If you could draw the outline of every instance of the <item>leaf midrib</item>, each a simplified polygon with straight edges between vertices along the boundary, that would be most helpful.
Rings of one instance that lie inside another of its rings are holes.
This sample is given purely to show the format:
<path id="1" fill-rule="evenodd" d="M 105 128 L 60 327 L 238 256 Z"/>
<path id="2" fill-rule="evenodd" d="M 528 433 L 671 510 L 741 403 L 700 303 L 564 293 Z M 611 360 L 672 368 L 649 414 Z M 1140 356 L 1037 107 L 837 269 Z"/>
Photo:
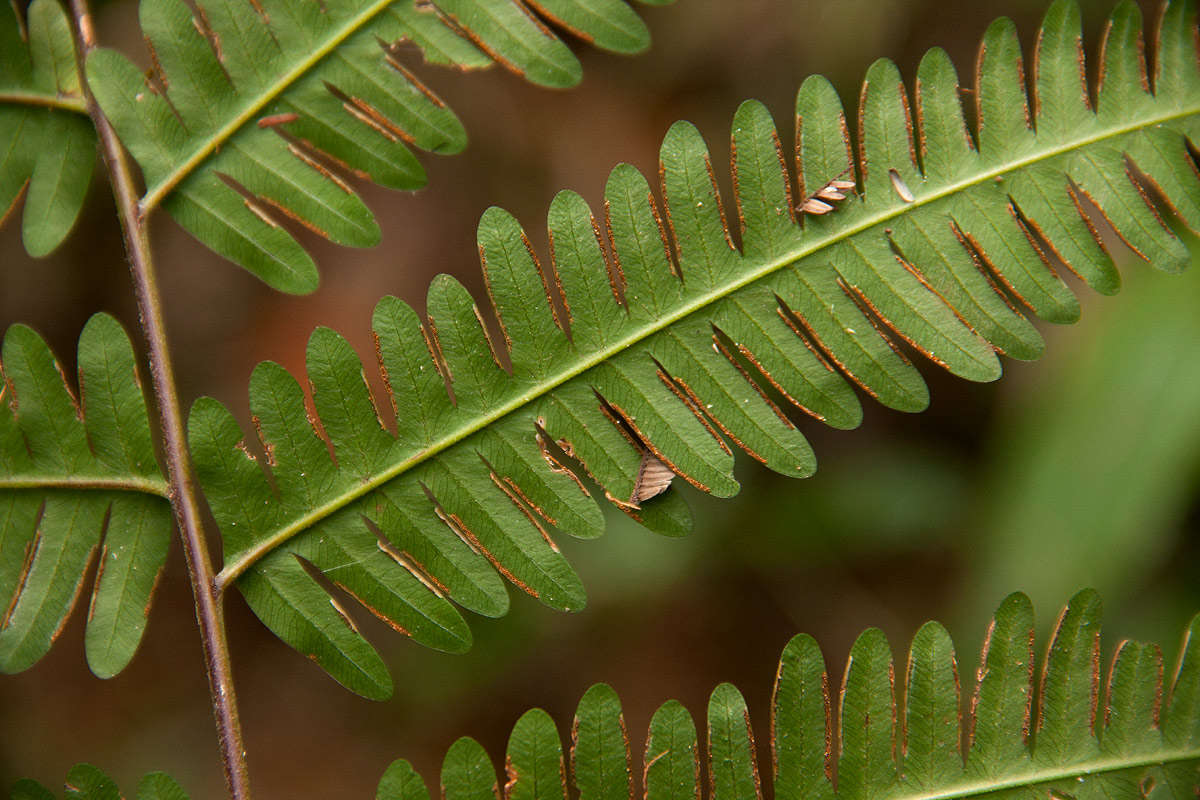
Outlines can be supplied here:
<path id="1" fill-rule="evenodd" d="M 308 73 L 319 62 L 396 0 L 376 0 L 372 4 L 350 18 L 340 27 L 330 32 L 324 44 L 312 51 L 258 93 L 257 99 L 200 143 L 188 157 L 147 189 L 139 203 L 139 209 L 143 216 L 162 203 L 166 196 L 191 174 L 226 141 L 230 139 L 260 111 Z"/>
<path id="2" fill-rule="evenodd" d="M 1059 780 L 1145 767 L 1195 760 L 1200 760 L 1200 746 L 1188 749 L 1162 750 L 1135 756 L 1110 756 L 1054 767 L 1043 767 L 992 780 L 982 779 L 967 781 L 930 791 L 914 793 L 899 793 L 891 796 L 890 800 L 951 800 L 1036 785 Z"/>
<path id="3" fill-rule="evenodd" d="M 0 105 L 20 105 L 44 107 L 87 115 L 88 111 L 85 101 L 80 97 L 30 90 L 7 89 L 0 91 Z"/>
<path id="4" fill-rule="evenodd" d="M 924 195 L 912 203 L 899 205 L 863 218 L 856 224 L 818 240 L 813 240 L 740 275 L 723 286 L 699 295 L 684 303 L 674 312 L 645 324 L 616 342 L 604 347 L 490 412 L 483 413 L 415 454 L 322 504 L 252 547 L 246 549 L 221 569 L 215 580 L 218 589 L 224 588 L 279 545 L 416 466 L 626 349 L 739 290 L 802 258 L 892 219 L 998 177 L 1106 140 L 1194 115 L 1200 107 L 1189 106 L 1184 109 L 1145 118 L 1138 122 L 1104 128 L 1065 143 L 1003 163 Z"/>
<path id="5" fill-rule="evenodd" d="M 68 476 L 49 476 L 34 474 L 17 474 L 0 476 L 0 491 L 37 490 L 76 490 L 121 491 L 137 492 L 161 496 L 165 498 L 169 496 L 169 488 L 162 478 L 135 476 L 117 477 L 99 474 L 74 473 Z"/>

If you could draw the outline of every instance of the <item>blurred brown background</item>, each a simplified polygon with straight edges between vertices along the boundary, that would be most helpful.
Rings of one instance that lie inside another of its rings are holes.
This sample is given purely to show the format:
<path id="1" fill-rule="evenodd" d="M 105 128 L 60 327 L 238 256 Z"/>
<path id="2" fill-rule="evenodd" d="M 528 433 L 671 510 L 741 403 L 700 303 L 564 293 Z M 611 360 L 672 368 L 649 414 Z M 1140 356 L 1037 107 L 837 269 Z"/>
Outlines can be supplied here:
<path id="1" fill-rule="evenodd" d="M 1005 361 L 1006 379 L 995 385 L 970 385 L 922 364 L 934 397 L 926 414 L 905 416 L 868 402 L 862 430 L 836 433 L 808 425 L 822 465 L 816 478 L 792 483 L 741 458 L 742 496 L 719 503 L 689 490 L 698 529 L 686 540 L 662 540 L 615 516 L 604 539 L 588 543 L 560 541 L 589 588 L 590 608 L 572 616 L 557 614 L 513 590 L 513 611 L 501 620 L 470 619 L 477 643 L 465 657 L 430 653 L 398 637 L 365 613 L 357 616 L 392 668 L 398 690 L 390 702 L 373 703 L 351 695 L 266 632 L 235 593 L 228 600 L 228 620 L 252 775 L 259 797 L 368 797 L 391 759 L 409 757 L 435 792 L 442 752 L 460 735 L 474 735 L 501 762 L 508 730 L 522 711 L 537 704 L 550 711 L 565 734 L 578 698 L 592 682 L 607 681 L 621 693 L 636 753 L 653 709 L 672 696 L 686 703 L 701 726 L 708 694 L 719 681 L 732 680 L 744 691 L 763 747 L 770 687 L 779 651 L 790 636 L 803 630 L 821 641 L 835 685 L 854 635 L 869 625 L 883 628 L 901 660 L 909 638 L 925 619 L 945 620 L 958 644 L 961 676 L 967 689 L 989 613 L 1009 590 L 1028 591 L 1045 626 L 1076 588 L 1099 587 L 1108 606 L 1106 652 L 1123 636 L 1161 641 L 1171 665 L 1183 625 L 1200 604 L 1200 321 L 1200 274 L 1171 278 L 1125 262 L 1126 289 L 1116 300 L 1103 300 L 1073 281 L 1086 303 L 1083 324 L 1046 331 L 1049 356 L 1034 365 Z M 494 203 L 515 212 L 543 248 L 545 210 L 557 189 L 574 188 L 598 208 L 609 169 L 624 160 L 653 175 L 661 136 L 676 118 L 696 122 L 720 164 L 728 155 L 728 122 L 741 99 L 766 101 L 789 143 L 793 93 L 807 74 L 825 73 L 852 106 L 869 62 L 887 56 L 911 79 L 924 49 L 944 46 L 970 86 L 977 43 L 993 16 L 1012 16 L 1028 49 L 1045 4 L 1040 0 L 963 3 L 940 0 L 682 0 L 674 7 L 643 10 L 655 37 L 651 52 L 631 59 L 577 48 L 585 67 L 584 85 L 567 93 L 537 89 L 502 71 L 465 75 L 427 68 L 422 76 L 460 114 L 472 139 L 467 153 L 451 158 L 425 157 L 430 187 L 412 195 L 359 186 L 384 227 L 383 244 L 367 252 L 313 242 L 324 281 L 318 293 L 300 298 L 275 294 L 159 217 L 153 232 L 182 398 L 214 395 L 245 420 L 247 379 L 257 361 L 272 358 L 299 372 L 307 337 L 316 324 L 337 328 L 367 357 L 370 312 L 381 295 L 394 293 L 421 310 L 430 276 L 450 271 L 479 292 L 474 229 L 482 210 Z M 224 796 L 185 569 L 175 545 L 141 651 L 122 676 L 102 682 L 87 672 L 82 653 L 82 614 L 77 612 L 50 655 L 30 672 L 0 679 L 0 787 L 25 774 L 57 787 L 70 764 L 87 760 L 111 772 L 129 794 L 145 770 L 170 771 L 196 799 Z M 78 229 L 55 256 L 35 263 L 24 255 L 15 223 L 0 231 L 0 323 L 27 322 L 43 333 L 70 370 L 77 333 L 91 313 L 107 309 L 133 328 L 136 318 L 112 202 L 99 178 Z M 101 41 L 142 56 L 133 0 L 117 0 L 97 9 Z M 1094 55 L 1108 2 L 1083 2 L 1089 55 Z"/>

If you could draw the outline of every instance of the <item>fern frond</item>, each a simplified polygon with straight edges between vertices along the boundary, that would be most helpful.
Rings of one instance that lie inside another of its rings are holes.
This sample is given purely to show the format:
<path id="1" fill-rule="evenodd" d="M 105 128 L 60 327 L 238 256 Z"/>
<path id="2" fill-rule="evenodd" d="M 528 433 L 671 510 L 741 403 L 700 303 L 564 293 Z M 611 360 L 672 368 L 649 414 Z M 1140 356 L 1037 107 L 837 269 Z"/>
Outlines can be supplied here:
<path id="1" fill-rule="evenodd" d="M 759 769 L 745 701 L 735 687 L 724 683 L 713 692 L 707 710 L 707 736 L 700 742 L 691 715 L 675 700 L 661 706 L 650 721 L 640 775 L 646 800 L 693 800 L 701 796 L 702 761 L 711 800 L 757 800 L 765 778 L 777 798 L 926 800 L 983 796 L 1012 797 L 1193 798 L 1200 787 L 1200 615 L 1191 620 L 1170 690 L 1164 693 L 1162 656 L 1158 646 L 1126 641 L 1118 644 L 1102 685 L 1100 670 L 1100 601 L 1094 592 L 1084 591 L 1074 597 L 1061 615 L 1035 685 L 1032 606 L 1024 595 L 1012 595 L 1001 605 L 988 632 L 968 714 L 963 715 L 957 661 L 948 632 L 936 622 L 926 623 L 913 638 L 902 680 L 898 682 L 891 649 L 879 629 L 864 631 L 852 648 L 834 709 L 823 655 L 813 638 L 799 634 L 785 647 L 777 670 L 771 710 L 771 766 Z M 619 700 L 612 688 L 599 683 L 584 694 L 571 727 L 568 759 L 553 719 L 536 708 L 519 718 L 509 738 L 503 796 L 508 800 L 561 800 L 576 794 L 585 800 L 621 800 L 636 796 L 637 773 Z M 499 796 L 493 764 L 477 741 L 463 737 L 447 751 L 440 780 L 441 797 L 450 800 Z M 378 785 L 377 800 L 429 800 L 425 784 L 407 761 L 392 763 Z"/>
<path id="2" fill-rule="evenodd" d="M 897 346 L 901 340 L 960 377 L 992 381 L 1000 372 L 996 351 L 1032 359 L 1043 347 L 1027 312 L 1062 323 L 1078 316 L 1078 301 L 1053 268 L 1059 260 L 1103 292 L 1117 289 L 1118 275 L 1088 208 L 1095 208 L 1140 257 L 1170 271 L 1183 267 L 1187 250 L 1159 218 L 1142 182 L 1150 182 L 1191 228 L 1200 230 L 1200 181 L 1189 148 L 1200 124 L 1200 98 L 1194 2 L 1166 4 L 1156 39 L 1152 85 L 1143 64 L 1139 11 L 1129 1 L 1117 6 L 1106 32 L 1097 110 L 1089 108 L 1076 5 L 1057 1 L 1048 12 L 1036 49 L 1031 117 L 1013 25 L 1001 19 L 985 35 L 977 75 L 978 128 L 965 126 L 956 77 L 943 51 L 930 51 L 918 70 L 914 124 L 895 65 L 874 64 L 861 95 L 857 160 L 836 93 L 821 77 L 804 82 L 796 102 L 798 191 L 793 192 L 779 136 L 764 106 L 750 101 L 738 110 L 733 127 L 736 225 L 727 224 L 705 145 L 692 125 L 674 125 L 660 150 L 665 221 L 642 174 L 623 164 L 608 179 L 602 228 L 580 196 L 561 192 L 550 207 L 551 260 L 543 272 L 517 220 L 495 208 L 485 213 L 478 231 L 485 278 L 505 341 L 489 341 L 479 306 L 459 282 L 442 275 L 429 288 L 426 323 L 395 297 L 379 302 L 372 323 L 387 396 L 374 403 L 356 354 L 338 333 L 319 328 L 308 343 L 307 368 L 317 418 L 310 421 L 301 385 L 277 364 L 262 363 L 251 378 L 250 405 L 267 460 L 256 464 L 233 417 L 213 399 L 196 402 L 188 427 L 196 468 L 222 532 L 225 564 L 218 582 L 236 583 L 266 625 L 353 690 L 379 697 L 390 685 L 381 660 L 323 588 L 337 584 L 415 640 L 447 650 L 466 648 L 470 636 L 453 603 L 485 615 L 502 614 L 509 602 L 497 572 L 551 607 L 574 610 L 585 602 L 579 579 L 553 543 L 550 528 L 585 537 L 599 535 L 603 523 L 585 477 L 619 507 L 653 530 L 678 536 L 689 528 L 688 509 L 675 489 L 651 498 L 641 491 L 644 469 L 660 463 L 700 490 L 727 497 L 739 489 L 732 473 L 734 445 L 783 475 L 806 476 L 816 468 L 811 447 L 776 398 L 837 428 L 854 428 L 862 416 L 855 385 L 891 408 L 918 412 L 929 402 L 926 383 Z M 841 205 L 835 212 L 797 217 L 795 207 L 823 197 Z M 838 201 L 852 180 L 866 191 Z"/>
<path id="3" fill-rule="evenodd" d="M 1200 787 L 1200 614 L 1187 627 L 1169 687 L 1165 686 L 1160 647 L 1126 640 L 1116 646 L 1105 675 L 1101 676 L 1101 603 L 1095 592 L 1086 589 L 1075 596 L 1060 615 L 1039 670 L 1035 673 L 1033 608 L 1019 592 L 1004 599 L 989 628 L 965 714 L 954 645 L 938 622 L 925 623 L 914 636 L 900 682 L 887 638 L 877 628 L 863 632 L 852 647 L 837 697 L 832 699 L 824 656 L 813 637 L 798 634 L 784 648 L 775 677 L 769 727 L 770 766 L 759 767 L 746 703 L 736 687 L 723 683 L 711 693 L 703 742 L 690 713 L 674 699 L 662 705 L 649 722 L 639 779 L 619 698 L 611 687 L 597 683 L 582 696 L 572 723 L 566 753 L 554 720 L 539 708 L 526 713 L 515 723 L 508 742 L 503 795 L 490 757 L 477 741 L 463 736 L 447 750 L 440 777 L 440 796 L 448 800 L 503 797 L 507 800 L 624 800 L 635 795 L 640 782 L 645 800 L 693 800 L 705 792 L 713 800 L 755 800 L 762 797 L 764 779 L 778 798 L 926 800 L 983 796 L 1100 797 L 1135 800 L 1150 797 L 1191 800 Z M 427 786 L 408 761 L 391 763 L 377 786 L 376 800 L 430 800 Z M 116 784 L 98 768 L 81 763 L 68 771 L 68 798 L 95 800 L 120 796 Z M 187 794 L 165 773 L 150 773 L 140 781 L 136 800 L 187 800 Z M 26 778 L 12 786 L 11 800 L 53 800 L 56 795 L 37 782 Z"/>
<path id="4" fill-rule="evenodd" d="M 118 800 L 125 797 L 115 782 L 101 770 L 89 764 L 77 764 L 68 771 L 65 783 L 67 800 Z M 161 772 L 152 772 L 145 775 L 139 783 L 136 800 L 188 800 L 188 796 L 170 776 Z M 13 786 L 10 795 L 11 800 L 55 800 L 56 794 L 32 779 L 22 779 Z"/>
<path id="5" fill-rule="evenodd" d="M 48 346 L 33 330 L 21 325 L 12 326 L 4 336 L 0 404 L 0 605 L 0 670 L 12 673 L 28 668 L 46 653 L 57 636 L 96 561 L 86 632 L 86 652 L 90 668 L 102 678 L 116 674 L 130 661 L 144 631 L 151 594 L 166 557 L 172 526 L 166 482 L 159 471 L 131 344 L 117 320 L 100 313 L 90 320 L 80 336 L 78 352 L 80 403 L 75 400 Z"/>
<path id="6" fill-rule="evenodd" d="M 139 207 L 144 214 L 160 205 L 200 241 L 282 291 L 307 292 L 317 288 L 318 275 L 310 256 L 281 224 L 288 217 L 336 243 L 359 247 L 375 245 L 381 235 L 375 219 L 341 173 L 353 173 L 394 189 L 417 189 L 425 183 L 425 172 L 412 149 L 455 154 L 466 145 L 466 134 L 456 115 L 405 66 L 412 47 L 430 63 L 471 70 L 499 62 L 541 86 L 573 86 L 583 75 L 578 59 L 533 11 L 605 49 L 634 53 L 649 46 L 649 30 L 624 0 L 437 0 L 341 0 L 313 5 L 295 0 L 214 1 L 190 6 L 179 0 L 142 0 L 141 23 L 156 63 L 149 79 L 116 51 L 95 51 L 87 61 L 88 81 L 99 103 L 142 168 L 147 185 Z"/>
<path id="7" fill-rule="evenodd" d="M 35 0 L 28 8 L 26 21 L 19 18 L 14 5 L 7 2 L 0 7 L 0 223 L 13 212 L 24 189 L 28 188 L 22 220 L 23 243 L 31 256 L 45 256 L 58 247 L 74 225 L 89 187 L 95 163 L 96 140 L 82 95 L 73 47 L 70 25 L 57 0 Z"/>

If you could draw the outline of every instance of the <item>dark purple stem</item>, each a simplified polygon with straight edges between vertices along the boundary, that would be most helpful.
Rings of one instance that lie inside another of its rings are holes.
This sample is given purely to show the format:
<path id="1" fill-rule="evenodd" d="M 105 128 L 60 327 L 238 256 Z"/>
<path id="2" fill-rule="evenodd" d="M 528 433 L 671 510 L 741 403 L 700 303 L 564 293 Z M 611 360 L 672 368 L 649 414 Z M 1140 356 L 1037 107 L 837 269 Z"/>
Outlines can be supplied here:
<path id="1" fill-rule="evenodd" d="M 228 789 L 232 800 L 251 800 L 245 754 L 231 670 L 221 599 L 203 534 L 203 523 L 194 479 L 187 454 L 185 428 L 176 391 L 160 299 L 150 252 L 146 222 L 140 211 L 129 157 L 87 86 L 84 67 L 88 53 L 96 46 L 87 0 L 70 0 L 76 35 L 76 58 L 89 113 L 97 132 L 118 209 L 139 310 L 140 324 L 146 343 L 155 399 L 159 412 L 171 504 L 180 533 L 193 592 L 197 622 L 200 630 L 213 709 Z"/>

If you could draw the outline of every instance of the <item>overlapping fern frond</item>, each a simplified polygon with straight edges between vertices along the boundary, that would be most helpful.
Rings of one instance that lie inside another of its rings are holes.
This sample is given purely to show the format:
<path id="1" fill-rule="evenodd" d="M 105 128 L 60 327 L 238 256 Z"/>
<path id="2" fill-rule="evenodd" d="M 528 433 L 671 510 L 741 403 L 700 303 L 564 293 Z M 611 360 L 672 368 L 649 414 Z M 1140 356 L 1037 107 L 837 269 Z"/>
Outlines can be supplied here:
<path id="1" fill-rule="evenodd" d="M 43 256 L 55 249 L 72 229 L 90 184 L 96 158 L 95 136 L 82 96 L 69 23 L 56 0 L 35 0 L 28 8 L 26 19 L 19 19 L 14 4 L 0 4 L 0 223 L 15 208 L 24 189 L 28 187 L 23 218 L 23 242 L 30 255 Z"/>
<path id="2" fill-rule="evenodd" d="M 480 744 L 464 736 L 447 750 L 440 778 L 440 796 L 448 800 L 565 800 L 628 800 L 641 785 L 646 800 L 726 800 L 759 800 L 766 782 L 777 798 L 820 800 L 967 798 L 975 796 L 1189 800 L 1200 790 L 1200 615 L 1187 628 L 1174 672 L 1166 686 L 1160 647 L 1126 640 L 1116 647 L 1105 676 L 1101 676 L 1100 601 L 1095 592 L 1085 591 L 1073 598 L 1059 619 L 1040 669 L 1035 677 L 1033 610 L 1026 596 L 1015 594 L 1003 601 L 989 629 L 965 714 L 955 649 L 945 628 L 932 621 L 915 634 L 900 680 L 888 641 L 879 629 L 866 630 L 853 645 L 837 697 L 832 698 L 824 657 L 812 637 L 799 634 L 785 647 L 776 674 L 769 735 L 771 765 L 759 766 L 745 700 L 734 686 L 724 683 L 713 692 L 708 706 L 706 735 L 700 740 L 691 714 L 675 700 L 661 706 L 650 721 L 639 772 L 618 695 L 607 685 L 594 685 L 581 700 L 571 727 L 567 754 L 554 721 L 542 710 L 529 711 L 517 721 L 508 742 L 505 780 L 498 782 L 492 760 Z M 378 785 L 376 800 L 430 800 L 428 787 L 407 761 L 390 764 Z M 115 784 L 92 766 L 78 765 L 67 778 L 78 800 L 117 796 Z M 186 797 L 168 777 L 157 772 L 142 780 L 138 800 Z M 13 800 L 50 800 L 55 796 L 31 780 L 15 786 Z"/>
<path id="3" fill-rule="evenodd" d="M 256 464 L 232 415 L 211 398 L 196 403 L 188 425 L 197 469 L 224 538 L 223 586 L 235 581 L 263 622 L 344 684 L 371 697 L 387 693 L 390 682 L 381 660 L 325 590 L 336 584 L 413 639 L 446 650 L 466 648 L 470 634 L 455 605 L 487 615 L 501 614 L 509 602 L 500 575 L 554 608 L 577 609 L 585 600 L 579 579 L 554 544 L 551 529 L 590 538 L 603 526 L 593 487 L 652 530 L 680 535 L 690 524 L 684 500 L 662 478 L 667 469 L 702 491 L 729 497 L 739 488 L 731 472 L 735 446 L 783 475 L 805 476 L 816 468 L 813 453 L 788 412 L 797 409 L 840 429 L 854 427 L 862 415 L 855 386 L 892 408 L 917 412 L 928 402 L 926 385 L 899 345 L 905 343 L 958 376 L 990 381 L 1000 374 L 997 352 L 1032 359 L 1043 347 L 1028 314 L 1063 323 L 1078 317 L 1078 301 L 1055 269 L 1067 268 L 1104 293 L 1120 283 L 1100 230 L 1102 217 L 1138 256 L 1169 272 L 1185 265 L 1186 249 L 1159 217 L 1147 187 L 1154 187 L 1190 228 L 1200 230 L 1200 181 L 1190 148 L 1200 132 L 1200 82 L 1194 2 L 1167 3 L 1153 41 L 1154 69 L 1145 69 L 1140 13 L 1130 1 L 1117 6 L 1105 34 L 1094 110 L 1086 81 L 1077 5 L 1057 1 L 1039 33 L 1029 97 L 1012 22 L 1000 19 L 985 34 L 976 75 L 977 126 L 965 125 L 957 78 L 944 52 L 934 49 L 920 62 L 912 110 L 895 65 L 879 61 L 867 74 L 853 144 L 837 95 L 822 77 L 805 81 L 796 100 L 796 175 L 766 108 L 752 101 L 739 108 L 733 123 L 734 222 L 726 217 L 704 141 L 686 122 L 671 128 L 661 150 L 664 215 L 643 175 L 626 164 L 612 171 L 600 221 L 577 194 L 562 192 L 550 208 L 551 259 L 539 265 L 518 222 L 497 208 L 483 215 L 478 244 L 504 341 L 489 341 L 480 307 L 458 281 L 443 275 L 430 286 L 425 321 L 395 297 L 380 302 L 372 320 L 386 396 L 373 400 L 357 356 L 340 335 L 322 328 L 310 340 L 306 365 L 317 417 L 310 421 L 301 384 L 277 364 L 262 363 L 251 378 L 250 405 L 266 460 Z"/>
<path id="4" fill-rule="evenodd" d="M 317 286 L 317 270 L 309 255 L 281 223 L 292 219 L 336 243 L 360 247 L 377 244 L 380 234 L 376 220 L 346 180 L 353 174 L 395 189 L 417 189 L 425 183 L 425 172 L 412 149 L 450 154 L 466 146 L 466 134 L 456 115 L 411 71 L 413 51 L 430 63 L 472 70 L 499 62 L 541 86 L 571 86 L 582 78 L 579 61 L 542 18 L 609 51 L 638 52 L 650 44 L 645 24 L 624 0 L 339 0 L 314 4 L 295 0 L 217 0 L 189 5 L 181 0 L 142 0 L 140 21 L 156 64 L 149 78 L 116 51 L 99 51 L 88 57 L 87 79 L 102 108 L 142 168 L 147 186 L 140 202 L 142 214 L 160 206 L 207 246 L 285 292 L 308 292 Z"/>
<path id="5" fill-rule="evenodd" d="M 144 398 L 138 380 L 132 348 L 118 321 L 100 313 L 91 319 L 80 336 L 78 355 L 80 396 L 77 402 L 46 343 L 23 324 L 11 327 L 4 336 L 0 395 L 0 671 L 15 672 L 28 668 L 46 653 L 62 627 L 94 566 L 95 575 L 88 610 L 86 653 L 91 670 L 104 678 L 116 674 L 129 662 L 144 632 L 151 594 L 166 557 L 172 529 L 166 482 L 156 461 Z"/>

